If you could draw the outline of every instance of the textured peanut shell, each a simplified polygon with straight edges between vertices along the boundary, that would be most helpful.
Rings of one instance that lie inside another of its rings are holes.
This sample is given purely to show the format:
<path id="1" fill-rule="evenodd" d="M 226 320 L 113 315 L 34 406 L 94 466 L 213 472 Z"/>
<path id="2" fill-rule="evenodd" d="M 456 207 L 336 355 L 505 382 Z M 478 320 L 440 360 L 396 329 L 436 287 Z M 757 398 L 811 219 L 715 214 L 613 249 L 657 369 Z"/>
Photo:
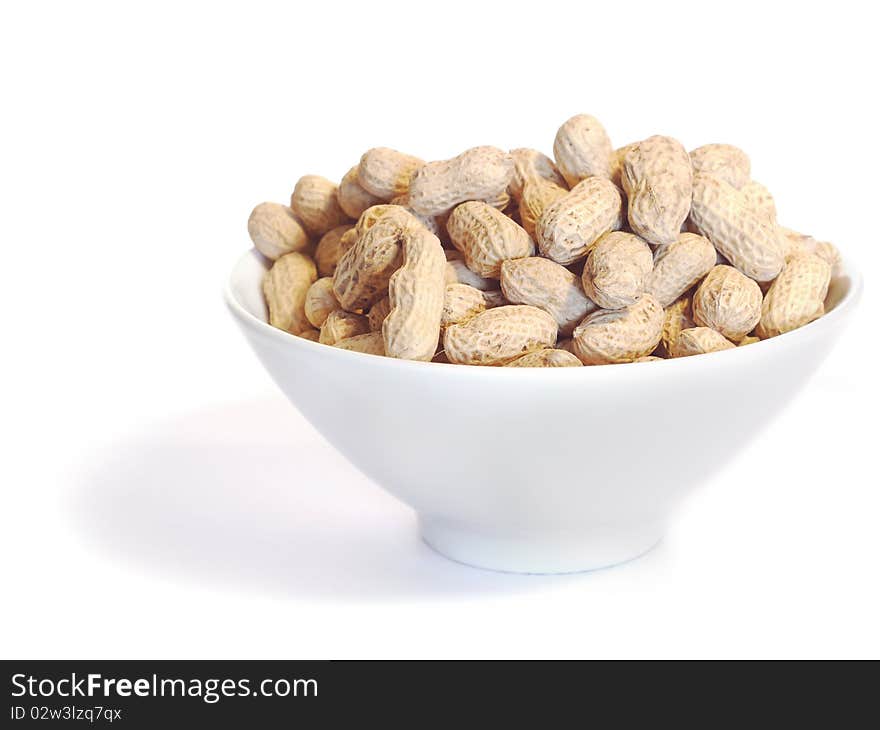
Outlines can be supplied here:
<path id="1" fill-rule="evenodd" d="M 773 283 L 764 298 L 760 320 L 755 333 L 762 339 L 776 336 L 798 328 L 816 319 L 824 314 L 824 301 L 826 297 L 831 275 L 831 267 L 828 262 L 813 253 L 795 255 L 787 261 L 784 269 Z"/>
<path id="2" fill-rule="evenodd" d="M 485 310 L 486 306 L 485 300 L 481 291 L 465 284 L 446 284 L 444 296 L 444 301 L 441 319 L 441 328 L 465 322 Z"/>
<path id="3" fill-rule="evenodd" d="M 382 325 L 391 308 L 390 300 L 387 296 L 374 304 L 369 310 L 368 315 L 367 313 L 370 330 L 374 332 L 381 332 Z"/>
<path id="4" fill-rule="evenodd" d="M 425 228 L 412 215 L 399 206 L 383 206 L 369 208 L 358 221 L 357 230 L 362 232 L 353 247 L 342 256 L 334 276 L 334 292 L 342 307 L 350 311 L 366 309 L 387 294 L 388 282 L 401 263 L 404 232 L 410 227 Z"/>
<path id="5" fill-rule="evenodd" d="M 554 141 L 553 152 L 559 170 L 570 187 L 589 177 L 611 178 L 611 174 L 613 147 L 607 133 L 601 123 L 593 116 L 586 114 L 579 114 L 567 120 L 558 130 Z"/>
<path id="6" fill-rule="evenodd" d="M 341 208 L 347 216 L 353 219 L 358 219 L 365 210 L 382 202 L 384 200 L 371 194 L 360 185 L 357 165 L 348 171 L 340 183 L 337 193 L 337 198 Z"/>
<path id="7" fill-rule="evenodd" d="M 589 251 L 582 273 L 583 292 L 602 309 L 619 309 L 633 304 L 645 290 L 645 284 L 653 266 L 653 258 L 649 246 L 636 235 L 620 231 L 612 231 L 601 237 Z"/>
<path id="8" fill-rule="evenodd" d="M 657 248 L 653 257 L 653 269 L 646 279 L 645 290 L 650 293 L 665 307 L 671 304 L 707 274 L 716 263 L 717 254 L 715 249 L 709 240 L 697 234 L 689 233 L 682 233 L 676 242 Z"/>
<path id="9" fill-rule="evenodd" d="M 737 345 L 741 347 L 746 345 L 753 344 L 761 341 L 759 337 L 749 335 L 743 338 Z"/>
<path id="10" fill-rule="evenodd" d="M 696 290 L 692 301 L 693 319 L 697 325 L 714 329 L 733 342 L 738 342 L 754 329 L 761 316 L 762 293 L 757 283 L 730 266 L 720 265 L 712 268 Z"/>
<path id="11" fill-rule="evenodd" d="M 766 187 L 757 181 L 749 181 L 740 188 L 740 192 L 744 199 L 747 207 L 754 213 L 770 224 L 775 225 L 777 221 L 777 213 L 774 199 L 772 195 Z"/>
<path id="12" fill-rule="evenodd" d="M 622 198 L 617 188 L 610 180 L 599 177 L 591 177 L 579 183 L 569 192 L 546 208 L 536 226 L 538 246 L 543 255 L 562 265 L 568 265 L 585 256 L 590 248 L 600 236 L 620 226 Z"/>
<path id="13" fill-rule="evenodd" d="M 280 256 L 264 276 L 262 286 L 269 313 L 269 323 L 273 326 L 294 334 L 298 334 L 312 327 L 306 317 L 304 308 L 307 291 L 317 277 L 316 267 L 311 258 L 298 252 L 294 252 Z"/>
<path id="14" fill-rule="evenodd" d="M 677 238 L 690 210 L 692 189 L 692 172 L 690 160 L 684 147 L 674 138 L 662 136 L 653 136 L 632 146 L 624 156 L 621 177 L 621 181 L 628 200 L 628 220 L 633 231 L 650 243 L 660 245 L 673 243 Z"/>
<path id="15" fill-rule="evenodd" d="M 487 310 L 477 315 L 465 323 L 448 327 L 444 334 L 444 352 L 451 363 L 473 365 L 504 365 L 527 353 L 551 347 L 555 344 L 557 337 L 557 324 L 549 314 L 538 308 L 524 305 L 507 305 Z"/>
<path id="16" fill-rule="evenodd" d="M 464 255 L 466 265 L 479 276 L 498 279 L 502 262 L 508 259 L 530 256 L 534 253 L 534 243 L 525 230 L 498 210 L 483 202 L 469 201 L 458 206 L 454 209 L 447 222 L 446 227 L 453 245 Z"/>
<path id="17" fill-rule="evenodd" d="M 482 291 L 489 291 L 498 288 L 498 283 L 497 279 L 492 279 L 480 276 L 469 269 L 464 260 L 464 256 L 459 250 L 444 250 L 447 259 L 446 284 L 459 283 L 466 284 Z"/>
<path id="18" fill-rule="evenodd" d="M 296 335 L 304 339 L 307 339 L 318 343 L 320 334 L 319 330 L 315 328 L 309 328 Z"/>
<path id="19" fill-rule="evenodd" d="M 429 361 L 434 357 L 438 345 L 445 293 L 446 259 L 439 239 L 410 214 L 410 219 L 416 223 L 403 230 L 403 259 L 401 267 L 392 275 L 388 287 L 390 310 L 382 325 L 386 356 L 403 359 Z"/>
<path id="20" fill-rule="evenodd" d="M 366 316 L 349 312 L 342 309 L 337 309 L 328 314 L 320 328 L 319 343 L 333 345 L 341 340 L 370 332 L 369 322 Z"/>
<path id="21" fill-rule="evenodd" d="M 708 144 L 697 148 L 690 152 L 690 158 L 694 174 L 704 173 L 716 176 L 739 190 L 749 182 L 751 170 L 749 157 L 744 151 L 732 145 L 724 144 Z"/>
<path id="22" fill-rule="evenodd" d="M 567 188 L 565 181 L 563 177 L 552 160 L 538 150 L 527 148 L 517 148 L 509 151 L 514 163 L 514 173 L 509 184 L 508 191 L 511 196 L 517 200 L 521 197 L 524 185 L 527 180 L 541 179 L 552 183 L 557 186 Z"/>
<path id="23" fill-rule="evenodd" d="M 323 277 L 316 280 L 309 288 L 306 295 L 304 306 L 305 316 L 314 327 L 319 328 L 323 325 L 329 314 L 339 308 L 339 304 L 333 292 L 333 282 L 332 277 Z"/>
<path id="24" fill-rule="evenodd" d="M 736 346 L 715 330 L 707 327 L 696 327 L 682 330 L 672 347 L 672 356 L 677 358 L 714 352 L 732 348 Z"/>
<path id="25" fill-rule="evenodd" d="M 692 299 L 688 296 L 683 296 L 664 309 L 664 321 L 662 329 L 660 342 L 657 348 L 656 353 L 662 356 L 671 357 L 673 346 L 681 331 L 695 326 L 692 317 Z"/>
<path id="26" fill-rule="evenodd" d="M 369 150 L 362 156 L 358 168 L 358 178 L 361 186 L 368 192 L 381 200 L 389 201 L 393 198 L 407 193 L 413 176 L 417 170 L 425 164 L 423 160 L 386 147 L 378 147 Z"/>
<path id="27" fill-rule="evenodd" d="M 411 208 L 408 195 L 403 195 L 395 197 L 391 200 L 391 204 L 400 206 L 404 208 L 412 214 L 430 231 L 439 238 L 443 239 L 445 232 L 445 228 L 440 219 L 433 217 L 420 215 Z"/>
<path id="28" fill-rule="evenodd" d="M 623 309 L 615 310 L 599 310 L 586 317 L 573 333 L 575 353 L 584 364 L 591 365 L 631 362 L 652 353 L 659 343 L 664 322 L 664 311 L 655 298 L 648 294 L 643 294 L 637 302 Z"/>
<path id="29" fill-rule="evenodd" d="M 585 295 L 579 278 L 563 266 L 548 259 L 537 257 L 506 260 L 501 266 L 501 287 L 505 298 L 511 303 L 535 306 L 549 313 L 556 321 L 561 335 L 570 335 L 574 328 L 587 314 L 595 309 L 596 305 Z"/>
<path id="30" fill-rule="evenodd" d="M 337 197 L 337 185 L 331 181 L 323 177 L 315 175 L 306 175 L 299 179 L 291 196 L 291 207 L 294 213 L 310 233 L 320 236 L 333 228 L 346 222 L 348 218 L 340 206 Z"/>
<path id="31" fill-rule="evenodd" d="M 565 367 L 582 366 L 580 360 L 572 353 L 563 349 L 543 349 L 528 354 L 514 360 L 507 365 L 507 367 Z"/>
<path id="32" fill-rule="evenodd" d="M 319 275 L 323 277 L 332 277 L 341 258 L 357 239 L 357 234 L 352 224 L 345 224 L 334 228 L 322 236 L 317 245 L 314 255 Z"/>
<path id="33" fill-rule="evenodd" d="M 615 148 L 611 158 L 611 180 L 619 189 L 623 190 L 622 177 L 623 161 L 626 155 L 637 143 L 632 143 L 616 149 Z"/>
<path id="34" fill-rule="evenodd" d="M 545 210 L 551 205 L 567 194 L 568 189 L 543 178 L 530 178 L 525 181 L 517 201 L 519 221 L 523 228 L 531 237 L 535 237 L 537 223 Z"/>
<path id="35" fill-rule="evenodd" d="M 696 230 L 709 239 L 720 253 L 736 268 L 749 277 L 759 282 L 770 281 L 778 275 L 784 262 L 783 248 L 777 228 L 751 210 L 742 194 L 730 185 L 710 175 L 700 174 L 694 178 L 693 195 L 690 219 Z"/>
<path id="36" fill-rule="evenodd" d="M 306 249 L 309 244 L 308 234 L 289 207 L 277 203 L 265 202 L 256 206 L 250 215 L 247 226 L 249 235 L 256 249 L 262 254 L 273 261 L 286 254 Z"/>
<path id="37" fill-rule="evenodd" d="M 341 349 L 381 356 L 385 354 L 383 337 L 381 333 L 375 332 L 353 336 L 336 342 L 333 346 Z"/>
<path id="38" fill-rule="evenodd" d="M 841 256 L 838 250 L 832 243 L 825 241 L 819 241 L 811 236 L 797 232 L 787 228 L 780 228 L 785 246 L 785 255 L 786 259 L 799 254 L 813 253 L 827 262 L 832 268 L 832 275 L 837 275 L 841 262 Z"/>
<path id="39" fill-rule="evenodd" d="M 484 146 L 470 149 L 450 160 L 427 163 L 413 175 L 409 190 L 409 202 L 414 212 L 421 215 L 435 216 L 448 214 L 457 204 L 472 200 L 485 202 L 499 209 L 504 209 L 510 201 L 507 189 L 514 172 L 513 158 L 507 153 L 494 147 Z"/>

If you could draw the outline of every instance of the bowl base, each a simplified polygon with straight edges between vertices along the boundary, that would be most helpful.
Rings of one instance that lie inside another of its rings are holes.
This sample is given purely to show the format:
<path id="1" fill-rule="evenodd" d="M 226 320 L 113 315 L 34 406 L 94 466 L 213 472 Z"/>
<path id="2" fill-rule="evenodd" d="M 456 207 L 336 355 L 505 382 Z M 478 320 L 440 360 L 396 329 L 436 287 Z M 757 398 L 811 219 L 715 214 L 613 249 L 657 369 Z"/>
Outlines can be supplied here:
<path id="1" fill-rule="evenodd" d="M 422 538 L 427 545 L 446 558 L 473 567 L 505 572 L 532 574 L 553 574 L 583 572 L 619 565 L 644 555 L 659 543 L 663 535 L 663 526 L 653 523 L 624 526 L 599 525 L 586 527 L 576 534 L 555 532 L 508 535 L 453 523 L 439 518 L 419 514 L 419 527 Z"/>

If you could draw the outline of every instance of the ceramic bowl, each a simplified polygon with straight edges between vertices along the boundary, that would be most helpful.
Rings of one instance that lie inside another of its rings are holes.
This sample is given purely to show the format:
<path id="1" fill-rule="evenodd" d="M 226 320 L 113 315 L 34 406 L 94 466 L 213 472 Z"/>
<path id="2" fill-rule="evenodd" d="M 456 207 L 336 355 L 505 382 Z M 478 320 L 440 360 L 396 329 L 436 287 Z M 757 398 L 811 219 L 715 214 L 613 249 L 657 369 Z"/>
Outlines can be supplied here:
<path id="1" fill-rule="evenodd" d="M 225 291 L 226 302 L 255 353 L 286 396 L 342 455 L 371 479 L 416 511 L 422 538 L 442 555 L 467 564 L 504 571 L 550 573 L 590 570 L 627 561 L 651 549 L 663 536 L 669 515 L 682 497 L 705 481 L 756 436 L 808 380 L 839 337 L 859 298 L 862 280 L 849 266 L 831 282 L 826 316 L 798 330 L 767 341 L 712 354 L 658 362 L 576 368 L 493 368 L 404 361 L 337 349 L 285 333 L 268 325 L 260 282 L 269 262 L 252 250 L 236 264 Z"/>

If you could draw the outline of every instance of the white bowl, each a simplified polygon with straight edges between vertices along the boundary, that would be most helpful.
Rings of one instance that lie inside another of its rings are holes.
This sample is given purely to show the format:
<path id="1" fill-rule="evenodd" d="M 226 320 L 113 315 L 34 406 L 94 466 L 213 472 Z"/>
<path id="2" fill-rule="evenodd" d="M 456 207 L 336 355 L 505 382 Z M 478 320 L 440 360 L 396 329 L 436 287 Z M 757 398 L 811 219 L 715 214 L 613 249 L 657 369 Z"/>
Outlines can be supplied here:
<path id="1" fill-rule="evenodd" d="M 663 536 L 668 515 L 682 497 L 706 479 L 749 441 L 801 388 L 832 347 L 860 296 L 862 279 L 849 267 L 831 283 L 826 316 L 794 332 L 752 345 L 706 355 L 659 362 L 576 368 L 493 368 L 404 361 L 341 350 L 290 335 L 268 325 L 260 283 L 268 262 L 253 250 L 239 260 L 226 287 L 226 301 L 255 353 L 289 399 L 331 444 L 365 474 L 416 511 L 423 539 L 443 555 L 466 564 L 505 571 L 547 573 L 590 570 L 627 561 L 651 549 Z"/>

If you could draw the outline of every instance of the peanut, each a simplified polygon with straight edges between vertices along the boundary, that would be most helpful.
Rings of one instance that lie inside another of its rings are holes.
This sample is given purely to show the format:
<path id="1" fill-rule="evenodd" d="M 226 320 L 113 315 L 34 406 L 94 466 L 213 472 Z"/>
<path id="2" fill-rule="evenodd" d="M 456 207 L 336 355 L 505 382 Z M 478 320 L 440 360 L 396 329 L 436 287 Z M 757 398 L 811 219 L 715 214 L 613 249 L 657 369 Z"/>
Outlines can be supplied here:
<path id="1" fill-rule="evenodd" d="M 256 206 L 250 215 L 247 226 L 249 235 L 256 249 L 269 259 L 274 261 L 285 254 L 306 249 L 309 243 L 309 236 L 290 208 L 277 203 L 265 202 Z"/>
<path id="2" fill-rule="evenodd" d="M 381 333 L 374 332 L 357 335 L 336 342 L 333 346 L 341 349 L 374 355 L 385 355 L 384 342 Z"/>
<path id="3" fill-rule="evenodd" d="M 698 232 L 707 237 L 724 257 L 745 275 L 759 282 L 770 281 L 778 275 L 784 262 L 782 246 L 777 228 L 749 208 L 747 201 L 741 193 L 725 182 L 710 175 L 698 174 L 694 178 L 693 195 L 690 219 Z"/>
<path id="4" fill-rule="evenodd" d="M 746 206 L 753 212 L 771 225 L 775 225 L 777 221 L 777 214 L 774 200 L 768 189 L 760 183 L 754 181 L 750 181 L 740 188 L 740 192 L 744 198 Z"/>
<path id="5" fill-rule="evenodd" d="M 764 299 L 759 322 L 756 332 L 761 339 L 774 337 L 802 326 L 816 319 L 824 314 L 824 303 L 831 275 L 831 267 L 828 262 L 814 254 L 806 253 L 793 255 L 787 262 L 784 269 L 770 287 Z"/>
<path id="6" fill-rule="evenodd" d="M 408 226 L 422 226 L 412 215 L 399 206 L 382 206 L 372 207 L 363 213 L 356 227 L 360 234 L 356 243 L 342 256 L 334 275 L 334 292 L 342 307 L 350 311 L 366 309 L 387 294 L 390 277 L 400 266 L 402 254 L 403 232 Z"/>
<path id="7" fill-rule="evenodd" d="M 416 171 L 426 163 L 422 160 L 386 147 L 378 147 L 369 150 L 362 156 L 357 170 L 358 178 L 361 186 L 369 193 L 384 201 L 389 201 L 398 196 L 404 195 L 408 192 L 411 181 Z"/>
<path id="8" fill-rule="evenodd" d="M 496 289 L 499 285 L 497 280 L 480 276 L 469 269 L 465 263 L 463 254 L 457 250 L 446 250 L 447 265 L 446 280 L 448 284 L 457 283 L 466 284 L 482 291 L 488 291 Z"/>
<path id="9" fill-rule="evenodd" d="M 309 288 L 306 294 L 304 305 L 305 316 L 315 328 L 319 328 L 323 325 L 329 314 L 339 308 L 339 304 L 333 292 L 333 277 L 323 277 L 316 280 Z"/>
<path id="10" fill-rule="evenodd" d="M 441 322 L 441 329 L 454 324 L 460 324 L 472 318 L 486 309 L 486 303 L 481 291 L 465 284 L 446 284 Z"/>
<path id="11" fill-rule="evenodd" d="M 596 118 L 586 114 L 581 114 L 568 119 L 559 129 L 554 141 L 553 152 L 558 168 L 571 188 L 588 177 L 611 178 L 611 173 L 613 149 L 609 138 L 604 128 Z"/>
<path id="12" fill-rule="evenodd" d="M 273 326 L 294 334 L 298 334 L 310 328 L 310 324 L 305 314 L 305 300 L 308 289 L 317 277 L 316 267 L 311 258 L 298 252 L 293 252 L 279 257 L 264 277 L 262 286 L 269 313 L 269 323 Z"/>
<path id="13" fill-rule="evenodd" d="M 357 235 L 353 225 L 345 224 L 334 228 L 322 236 L 317 245 L 314 255 L 319 275 L 323 277 L 333 277 L 339 261 L 344 254 L 356 241 Z M 350 231 L 351 235 L 347 235 Z"/>
<path id="14" fill-rule="evenodd" d="M 602 236 L 589 251 L 582 273 L 583 292 L 600 307 L 606 309 L 619 309 L 635 303 L 645 289 L 647 278 L 652 273 L 653 259 L 649 246 L 637 236 L 620 231 L 612 231 Z"/>
<path id="15" fill-rule="evenodd" d="M 563 349 L 549 349 L 549 348 L 530 353 L 514 360 L 507 365 L 507 367 L 563 367 L 582 366 L 580 360 L 573 354 Z"/>
<path id="16" fill-rule="evenodd" d="M 535 307 L 524 305 L 507 305 L 487 310 L 477 315 L 465 323 L 450 326 L 444 331 L 444 352 L 451 363 L 473 365 L 504 365 L 532 351 L 553 347 L 557 338 L 557 328 L 555 320 L 547 313 Z"/>
<path id="17" fill-rule="evenodd" d="M 341 340 L 370 332 L 369 322 L 366 316 L 349 312 L 342 309 L 336 309 L 327 315 L 320 328 L 319 343 L 333 345 Z"/>
<path id="18" fill-rule="evenodd" d="M 795 254 L 813 253 L 827 262 L 832 268 L 832 273 L 836 273 L 841 261 L 840 253 L 834 245 L 829 242 L 819 241 L 811 236 L 785 228 L 780 228 L 785 246 L 785 254 L 786 260 Z"/>
<path id="19" fill-rule="evenodd" d="M 611 181 L 622 191 L 623 187 L 622 179 L 623 161 L 626 155 L 637 143 L 632 143 L 616 149 L 612 154 L 611 161 Z"/>
<path id="20" fill-rule="evenodd" d="M 505 208 L 510 200 L 506 190 L 514 173 L 513 158 L 502 150 L 492 147 L 484 146 L 470 149 L 458 156 L 449 160 L 429 163 L 420 168 L 413 177 L 409 189 L 409 200 L 413 211 L 421 215 L 435 216 L 447 214 L 458 204 L 468 201 L 482 201 L 500 209 Z"/>
<path id="21" fill-rule="evenodd" d="M 524 183 L 521 194 L 517 200 L 519 219 L 523 228 L 531 237 L 535 237 L 537 223 L 545 210 L 551 205 L 567 194 L 567 189 L 543 178 L 528 178 Z"/>
<path id="22" fill-rule="evenodd" d="M 757 283 L 730 266 L 720 265 L 712 268 L 695 292 L 693 299 L 693 319 L 697 325 L 712 328 L 731 341 L 738 342 L 753 329 L 761 317 L 762 293 Z"/>
<path id="23" fill-rule="evenodd" d="M 672 357 L 673 346 L 680 332 L 684 329 L 693 328 L 695 324 L 692 318 L 692 298 L 685 296 L 675 301 L 664 310 L 664 321 L 662 329 L 660 342 L 656 351 L 666 357 Z"/>
<path id="24" fill-rule="evenodd" d="M 501 268 L 501 286 L 504 297 L 511 303 L 535 306 L 549 313 L 557 323 L 560 333 L 570 335 L 574 328 L 588 313 L 596 308 L 595 304 L 588 299 L 584 292 L 578 277 L 564 267 L 548 259 L 537 257 L 528 257 L 503 261 Z"/>
<path id="25" fill-rule="evenodd" d="M 399 205 L 415 216 L 430 232 L 442 239 L 444 232 L 444 226 L 439 222 L 438 218 L 427 216 L 419 215 L 410 207 L 408 194 L 395 197 L 391 201 L 391 205 Z"/>
<path id="26" fill-rule="evenodd" d="M 744 151 L 734 146 L 726 144 L 707 144 L 695 149 L 689 154 L 694 174 L 704 173 L 718 177 L 737 189 L 741 189 L 749 182 L 751 169 L 749 158 Z"/>
<path id="27" fill-rule="evenodd" d="M 546 208 L 536 226 L 538 246 L 543 255 L 562 265 L 570 264 L 584 257 L 598 238 L 609 231 L 620 227 L 621 206 L 622 202 L 620 193 L 612 181 L 599 177 L 588 178 L 574 186 L 572 190 Z"/>
<path id="28" fill-rule="evenodd" d="M 414 217 L 408 213 L 411 223 L 402 230 L 403 261 L 399 269 L 391 276 L 388 287 L 390 310 L 382 325 L 385 354 L 390 357 L 404 359 L 430 361 L 434 357 L 438 344 L 444 303 L 446 262 L 440 240 Z"/>
<path id="29" fill-rule="evenodd" d="M 665 308 L 680 297 L 710 271 L 716 263 L 716 251 L 708 239 L 693 233 L 682 233 L 676 242 L 656 248 L 653 258 L 653 269 L 646 279 L 645 291 L 651 293 Z"/>
<path id="30" fill-rule="evenodd" d="M 320 334 L 319 330 L 314 328 L 309 328 L 297 334 L 299 337 L 313 341 L 318 343 Z"/>
<path id="31" fill-rule="evenodd" d="M 706 327 L 696 327 L 682 330 L 673 345 L 672 354 L 675 358 L 709 353 L 734 348 L 735 345 L 714 329 Z"/>
<path id="32" fill-rule="evenodd" d="M 660 340 L 664 321 L 664 310 L 651 294 L 643 294 L 634 304 L 619 310 L 599 310 L 587 316 L 573 332 L 575 353 L 584 364 L 591 365 L 630 362 L 650 354 L 657 346 Z"/>
<path id="33" fill-rule="evenodd" d="M 509 259 L 530 256 L 534 253 L 534 242 L 524 230 L 501 212 L 485 203 L 477 201 L 470 201 L 461 204 L 454 209 L 447 222 L 447 230 L 454 246 L 463 253 L 467 267 L 482 277 L 491 278 L 499 278 L 502 261 Z"/>
<path id="34" fill-rule="evenodd" d="M 526 148 L 518 148 L 509 151 L 514 163 L 514 173 L 509 184 L 509 192 L 512 198 L 519 199 L 522 193 L 525 182 L 531 179 L 542 179 L 561 187 L 566 187 L 565 180 L 551 159 L 537 150 Z"/>
<path id="35" fill-rule="evenodd" d="M 621 176 L 623 187 L 628 199 L 628 220 L 633 231 L 650 243 L 660 245 L 673 243 L 677 238 L 690 210 L 692 190 L 692 172 L 690 159 L 684 147 L 674 138 L 662 136 L 653 136 L 632 146 L 624 156 Z"/>
<path id="36" fill-rule="evenodd" d="M 368 320 L 371 332 L 381 332 L 382 325 L 391 308 L 390 300 L 387 296 L 377 302 L 369 309 L 368 315 Z"/>
<path id="37" fill-rule="evenodd" d="M 337 226 L 345 223 L 348 219 L 345 213 L 340 206 L 337 197 L 337 186 L 329 180 L 323 177 L 315 175 L 306 175 L 299 179 L 291 196 L 291 208 L 296 216 L 313 235 L 320 236 Z"/>
<path id="38" fill-rule="evenodd" d="M 359 182 L 358 165 L 348 171 L 340 183 L 337 193 L 339 205 L 346 215 L 353 219 L 358 219 L 365 210 L 382 202 L 382 198 L 373 195 L 363 188 Z"/>

